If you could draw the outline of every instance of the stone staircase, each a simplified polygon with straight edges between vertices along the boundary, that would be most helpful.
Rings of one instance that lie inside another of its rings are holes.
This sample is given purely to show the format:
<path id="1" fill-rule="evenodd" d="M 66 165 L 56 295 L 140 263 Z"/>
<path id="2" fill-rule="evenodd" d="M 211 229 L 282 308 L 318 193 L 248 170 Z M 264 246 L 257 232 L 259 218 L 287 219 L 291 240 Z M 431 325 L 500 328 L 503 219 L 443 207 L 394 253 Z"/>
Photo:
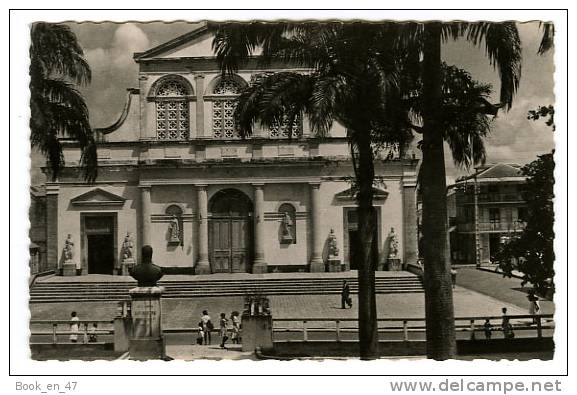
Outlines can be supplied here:
<path id="1" fill-rule="evenodd" d="M 357 293 L 357 278 L 331 276 L 330 278 L 286 278 L 234 279 L 196 280 L 192 279 L 160 281 L 159 285 L 165 288 L 164 298 L 189 298 L 231 296 L 240 296 L 250 293 L 261 293 L 266 295 L 339 294 L 341 290 L 343 280 L 347 280 L 353 293 Z M 53 282 L 46 281 L 35 283 L 30 290 L 30 303 L 82 302 L 101 301 L 119 301 L 129 299 L 128 290 L 136 286 L 135 281 L 63 281 Z M 408 274 L 404 276 L 384 277 L 376 277 L 376 294 L 416 293 L 424 291 L 420 277 Z"/>

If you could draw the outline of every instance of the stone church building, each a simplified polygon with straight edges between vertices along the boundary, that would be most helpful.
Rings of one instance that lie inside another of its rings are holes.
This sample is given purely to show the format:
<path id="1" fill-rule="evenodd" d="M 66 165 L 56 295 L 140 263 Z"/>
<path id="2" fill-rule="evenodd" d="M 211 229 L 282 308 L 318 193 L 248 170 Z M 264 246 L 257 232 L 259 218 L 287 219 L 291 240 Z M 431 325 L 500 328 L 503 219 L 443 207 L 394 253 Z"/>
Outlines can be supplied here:
<path id="1" fill-rule="evenodd" d="M 263 69 L 256 59 L 250 61 L 234 76 L 225 78 L 220 74 L 211 45 L 212 37 L 205 26 L 144 52 L 133 54 L 138 67 L 138 87 L 127 89 L 125 105 L 114 125 L 95 130 L 98 139 L 99 175 L 95 184 L 84 184 L 78 170 L 80 153 L 73 141 L 65 141 L 66 167 L 58 181 L 46 184 L 47 228 L 47 258 L 63 275 L 126 274 L 126 266 L 139 261 L 139 250 L 145 244 L 154 248 L 153 261 L 168 273 L 198 274 L 247 272 L 252 273 L 301 271 L 323 272 L 354 269 L 354 245 L 358 224 L 350 181 L 353 171 L 345 129 L 336 123 L 328 137 L 319 138 L 312 134 L 306 119 L 298 119 L 293 126 L 293 137 L 288 139 L 289 129 L 286 123 L 268 129 L 257 126 L 252 136 L 242 140 L 235 130 L 233 119 L 234 98 L 259 73 L 283 70 L 308 71 L 283 64 L 272 64 Z M 375 162 L 375 171 L 382 181 L 375 185 L 375 203 L 378 227 L 376 251 L 382 271 L 389 256 L 390 234 L 394 232 L 398 251 L 395 255 L 404 264 L 417 262 L 416 176 L 417 159 L 413 156 L 401 158 L 388 152 Z"/>

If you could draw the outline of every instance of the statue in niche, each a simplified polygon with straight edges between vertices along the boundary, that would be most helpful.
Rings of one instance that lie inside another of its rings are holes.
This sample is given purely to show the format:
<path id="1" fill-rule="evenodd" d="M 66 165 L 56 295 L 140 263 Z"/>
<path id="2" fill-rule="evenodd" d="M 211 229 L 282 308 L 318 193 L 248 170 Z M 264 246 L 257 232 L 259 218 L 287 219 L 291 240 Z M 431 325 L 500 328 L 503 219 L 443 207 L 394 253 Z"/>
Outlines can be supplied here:
<path id="1" fill-rule="evenodd" d="M 130 232 L 127 232 L 122 245 L 122 257 L 123 261 L 126 261 L 133 260 L 133 250 L 134 244 L 130 234 Z"/>
<path id="2" fill-rule="evenodd" d="M 287 212 L 285 212 L 282 221 L 282 240 L 286 242 L 292 242 L 293 240 L 293 233 L 292 228 L 294 225 L 293 221 L 290 214 Z"/>
<path id="3" fill-rule="evenodd" d="M 68 234 L 63 250 L 63 254 L 65 263 L 71 263 L 73 262 L 74 252 L 74 243 L 71 234 Z"/>
<path id="4" fill-rule="evenodd" d="M 389 249 L 388 258 L 391 259 L 396 259 L 398 258 L 398 254 L 399 244 L 398 239 L 393 227 L 392 226 L 388 236 L 389 242 Z"/>
<path id="5" fill-rule="evenodd" d="M 169 229 L 170 231 L 170 243 L 180 243 L 180 227 L 178 218 L 174 215 L 173 215 L 170 221 Z"/>
<path id="6" fill-rule="evenodd" d="M 338 257 L 339 253 L 339 252 L 336 235 L 335 234 L 334 229 L 331 229 L 328 238 L 328 251 L 329 257 Z"/>

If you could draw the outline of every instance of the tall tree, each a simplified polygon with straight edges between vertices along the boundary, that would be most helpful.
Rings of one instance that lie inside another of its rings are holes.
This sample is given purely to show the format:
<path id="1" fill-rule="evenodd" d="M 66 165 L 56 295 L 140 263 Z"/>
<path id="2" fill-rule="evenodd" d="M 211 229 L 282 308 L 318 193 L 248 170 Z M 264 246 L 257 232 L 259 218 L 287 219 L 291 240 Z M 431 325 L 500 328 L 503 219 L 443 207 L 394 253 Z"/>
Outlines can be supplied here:
<path id="1" fill-rule="evenodd" d="M 374 163 L 376 146 L 395 146 L 401 150 L 412 139 L 408 112 L 400 112 L 393 104 L 402 104 L 397 80 L 399 67 L 404 54 L 398 53 L 399 57 L 391 56 L 394 42 L 384 33 L 381 26 L 365 24 L 320 23 L 314 24 L 300 23 L 252 23 L 216 25 L 213 45 L 224 72 L 235 72 L 257 48 L 262 47 L 261 62 L 266 63 L 277 60 L 309 69 L 309 73 L 283 72 L 262 75 L 254 79 L 248 89 L 240 95 L 235 115 L 242 136 L 250 135 L 255 121 L 268 127 L 288 119 L 289 126 L 301 113 L 309 118 L 312 131 L 320 136 L 325 136 L 335 120 L 347 128 L 357 188 L 360 245 L 358 257 L 360 357 L 364 359 L 378 358 L 378 338 L 375 293 L 375 262 L 370 258 L 376 226 L 373 203 Z"/>
<path id="2" fill-rule="evenodd" d="M 240 96 L 235 114 L 242 135 L 249 135 L 256 121 L 269 126 L 288 118 L 290 124 L 301 113 L 309 117 L 311 128 L 319 135 L 325 135 L 335 120 L 347 128 L 356 179 L 362 254 L 359 258 L 359 324 L 360 352 L 362 358 L 375 358 L 377 350 L 376 306 L 374 292 L 374 271 L 376 263 L 371 261 L 371 248 L 374 225 L 373 221 L 372 188 L 374 180 L 374 152 L 378 147 L 395 145 L 401 149 L 411 139 L 410 130 L 424 134 L 423 146 L 431 135 L 423 133 L 422 120 L 432 109 L 425 104 L 423 92 L 427 89 L 421 76 L 420 52 L 408 45 L 399 45 L 399 25 L 389 23 L 381 24 L 306 24 L 253 23 L 216 25 L 213 44 L 224 73 L 235 72 L 258 48 L 262 49 L 261 59 L 264 63 L 277 59 L 310 69 L 308 73 L 284 72 L 259 75 Z M 484 149 L 475 149 L 475 157 L 470 156 L 470 143 L 482 148 L 482 138 L 489 130 L 488 115 L 494 115 L 498 107 L 489 104 L 490 86 L 476 83 L 469 74 L 455 67 L 441 65 L 438 101 L 434 110 L 439 112 L 438 122 L 442 132 L 440 139 L 448 142 L 456 162 L 464 165 L 484 160 Z M 433 171 L 430 176 L 440 176 Z M 428 318 L 436 322 L 438 317 Z"/>
<path id="3" fill-rule="evenodd" d="M 91 78 L 91 71 L 84 57 L 83 51 L 69 27 L 60 24 L 42 23 L 34 23 L 31 28 L 30 65 L 30 102 L 31 114 L 30 123 L 32 147 L 37 148 L 46 158 L 53 179 L 57 178 L 64 165 L 64 158 L 60 138 L 65 137 L 73 139 L 77 142 L 82 153 L 80 162 L 86 181 L 93 181 L 97 175 L 97 156 L 95 140 L 90 126 L 88 109 L 83 98 L 74 85 L 87 85 Z"/>
<path id="4" fill-rule="evenodd" d="M 454 316 L 448 242 L 446 191 L 443 138 L 447 131 L 442 121 L 443 115 L 441 98 L 443 93 L 442 76 L 441 45 L 444 41 L 461 38 L 475 45 L 484 45 L 485 51 L 490 63 L 498 70 L 501 83 L 500 100 L 505 109 L 509 109 L 518 86 L 521 73 L 521 47 L 517 28 L 513 22 L 497 23 L 484 22 L 472 23 L 461 23 L 426 22 L 428 23 L 407 23 L 400 27 L 399 44 L 417 51 L 423 58 L 423 65 L 421 69 L 423 110 L 422 116 L 423 126 L 423 137 L 422 146 L 423 158 L 421 166 L 420 183 L 422 198 L 425 300 L 427 328 L 427 357 L 440 360 L 452 358 L 456 355 L 456 345 L 454 329 Z"/>
<path id="5" fill-rule="evenodd" d="M 523 197 L 527 203 L 528 215 L 526 226 L 519 236 L 513 238 L 501 247 L 496 256 L 496 261 L 505 274 L 510 276 L 514 270 L 523 273 L 522 286 L 529 282 L 535 287 L 537 291 L 543 294 L 554 292 L 555 287 L 554 282 L 554 207 L 553 203 L 554 195 L 554 160 L 553 153 L 538 156 L 537 160 L 533 161 L 522 168 L 522 172 L 527 178 L 526 186 Z"/>

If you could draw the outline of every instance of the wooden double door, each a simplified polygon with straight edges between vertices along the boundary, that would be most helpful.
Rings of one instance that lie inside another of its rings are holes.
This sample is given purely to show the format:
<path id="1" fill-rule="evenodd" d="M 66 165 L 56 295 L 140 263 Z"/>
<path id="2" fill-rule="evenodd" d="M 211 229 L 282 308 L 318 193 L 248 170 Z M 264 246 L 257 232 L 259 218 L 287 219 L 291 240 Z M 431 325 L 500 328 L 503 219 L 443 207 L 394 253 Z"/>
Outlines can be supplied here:
<path id="1" fill-rule="evenodd" d="M 232 217 L 213 217 L 209 222 L 211 261 L 212 273 L 238 273 L 250 271 L 250 264 L 252 257 L 251 251 L 252 231 L 252 217 Z"/>

